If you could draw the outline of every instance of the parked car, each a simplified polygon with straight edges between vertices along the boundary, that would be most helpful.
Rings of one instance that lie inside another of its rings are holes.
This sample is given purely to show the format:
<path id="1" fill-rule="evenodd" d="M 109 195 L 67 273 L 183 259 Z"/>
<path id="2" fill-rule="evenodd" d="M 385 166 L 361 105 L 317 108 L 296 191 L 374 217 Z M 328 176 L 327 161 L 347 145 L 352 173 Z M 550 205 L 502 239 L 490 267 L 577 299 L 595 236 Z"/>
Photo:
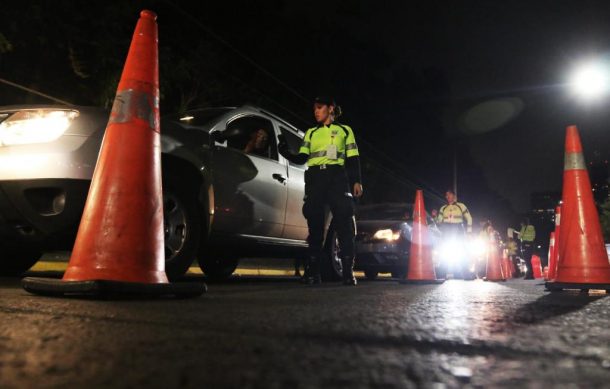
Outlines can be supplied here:
<path id="1" fill-rule="evenodd" d="M 227 277 L 233 273 L 240 257 L 275 256 L 290 258 L 305 255 L 307 232 L 306 222 L 301 212 L 304 194 L 304 166 L 291 164 L 279 154 L 277 148 L 277 135 L 283 133 L 293 151 L 297 151 L 304 133 L 269 111 L 252 106 L 192 110 L 180 115 L 171 115 L 161 118 L 161 129 L 166 271 L 171 280 L 185 273 L 195 258 L 206 275 L 217 278 Z M 72 249 L 109 113 L 96 108 L 56 106 L 14 106 L 0 107 L 0 268 L 0 275 L 21 274 L 37 261 L 44 251 Z M 340 260 L 334 256 L 324 264 L 324 279 L 334 279 L 340 276 Z"/>
<path id="2" fill-rule="evenodd" d="M 355 268 L 364 272 L 367 279 L 375 279 L 379 273 L 390 273 L 395 278 L 404 278 L 408 268 L 409 254 L 411 240 L 413 205 L 406 203 L 381 203 L 369 205 L 358 206 L 356 216 L 357 224 Z M 427 214 L 427 221 L 431 245 L 435 248 L 440 238 L 440 232 L 432 218 Z"/>

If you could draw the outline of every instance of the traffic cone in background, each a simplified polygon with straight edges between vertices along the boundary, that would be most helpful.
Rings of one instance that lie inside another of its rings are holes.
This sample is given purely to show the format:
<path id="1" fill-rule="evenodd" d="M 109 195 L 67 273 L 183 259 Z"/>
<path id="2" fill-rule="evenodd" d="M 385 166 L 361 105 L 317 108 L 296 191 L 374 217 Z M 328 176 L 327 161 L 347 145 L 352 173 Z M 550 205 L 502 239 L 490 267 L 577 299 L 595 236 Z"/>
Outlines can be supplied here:
<path id="1" fill-rule="evenodd" d="M 490 240 L 491 244 L 488 256 L 485 281 L 506 281 L 505 276 L 503 272 L 503 268 L 501 259 L 498 251 L 499 249 L 496 243 L 496 238 L 492 233 Z"/>
<path id="2" fill-rule="evenodd" d="M 605 247 L 598 215 L 595 205 L 588 173 L 586 167 L 577 126 L 569 126 L 567 130 L 566 136 L 560 231 L 558 243 L 556 247 L 558 251 L 556 276 L 554 281 L 546 283 L 547 289 L 553 291 L 565 289 L 601 289 L 610 290 L 610 266 Z"/>
<path id="3" fill-rule="evenodd" d="M 427 284 L 434 283 L 438 284 L 444 282 L 444 280 L 437 280 L 435 273 L 432 255 L 432 248 L 430 242 L 423 196 L 422 190 L 417 190 L 413 215 L 411 242 L 409 257 L 409 263 L 405 279 L 398 281 L 403 284 Z"/>
<path id="4" fill-rule="evenodd" d="M 545 278 L 548 281 L 555 279 L 555 266 L 557 262 L 556 263 L 555 256 L 555 232 L 551 232 L 551 237 L 549 241 L 549 257 L 548 272 Z"/>
<path id="5" fill-rule="evenodd" d="M 532 255 L 531 260 L 533 272 L 533 275 L 534 279 L 538 279 L 543 277 L 541 261 L 540 257 L 537 255 Z"/>
<path id="6" fill-rule="evenodd" d="M 508 256 L 508 250 L 503 248 L 502 253 L 502 260 L 501 258 L 502 263 L 502 267 L 503 273 L 506 279 L 508 279 L 512 278 L 511 263 L 511 262 Z"/>
<path id="7" fill-rule="evenodd" d="M 187 283 L 169 284 L 165 272 L 162 189 L 161 184 L 161 149 L 160 140 L 157 30 L 156 15 L 150 11 L 142 11 L 134 33 L 104 137 L 69 265 L 62 280 L 27 278 L 23 279 L 23 287 L 29 292 L 50 295 L 97 295 L 176 296 L 185 297 L 201 295 L 207 287 L 202 283 Z"/>
<path id="8" fill-rule="evenodd" d="M 549 261 L 549 280 L 555 280 L 558 265 L 559 239 L 560 235 L 561 213 L 561 207 L 557 205 L 555 213 L 555 220 L 554 243 L 554 248 L 552 254 L 552 256 Z M 550 266 L 552 262 L 552 267 Z"/>

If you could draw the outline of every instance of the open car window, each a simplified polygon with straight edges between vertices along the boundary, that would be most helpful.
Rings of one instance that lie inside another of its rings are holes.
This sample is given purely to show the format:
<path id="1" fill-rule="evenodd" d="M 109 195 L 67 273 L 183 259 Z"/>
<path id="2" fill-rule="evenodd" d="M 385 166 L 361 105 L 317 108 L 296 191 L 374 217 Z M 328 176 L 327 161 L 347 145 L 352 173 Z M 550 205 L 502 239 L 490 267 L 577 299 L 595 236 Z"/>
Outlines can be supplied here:
<path id="1" fill-rule="evenodd" d="M 278 160 L 278 155 L 276 143 L 276 138 L 273 124 L 270 120 L 256 116 L 245 116 L 229 121 L 225 131 L 228 147 L 238 150 L 250 155 L 276 160 Z"/>

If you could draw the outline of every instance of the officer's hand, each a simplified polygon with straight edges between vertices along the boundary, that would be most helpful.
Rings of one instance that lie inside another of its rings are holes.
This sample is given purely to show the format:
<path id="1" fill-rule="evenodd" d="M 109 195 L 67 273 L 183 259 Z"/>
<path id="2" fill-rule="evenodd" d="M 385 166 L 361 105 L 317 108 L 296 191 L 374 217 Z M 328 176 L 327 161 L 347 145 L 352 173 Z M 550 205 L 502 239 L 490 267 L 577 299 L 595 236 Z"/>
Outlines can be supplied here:
<path id="1" fill-rule="evenodd" d="M 353 190 L 353 196 L 356 198 L 358 198 L 362 196 L 363 192 L 363 188 L 361 184 L 359 183 L 354 183 Z"/>

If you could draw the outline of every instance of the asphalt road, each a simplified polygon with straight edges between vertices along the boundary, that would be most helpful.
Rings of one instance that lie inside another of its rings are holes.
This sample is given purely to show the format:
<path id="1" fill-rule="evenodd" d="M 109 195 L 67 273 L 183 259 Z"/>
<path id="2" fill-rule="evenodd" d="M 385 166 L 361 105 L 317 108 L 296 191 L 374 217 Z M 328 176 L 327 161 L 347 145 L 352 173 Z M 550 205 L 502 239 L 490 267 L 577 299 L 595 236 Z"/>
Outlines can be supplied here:
<path id="1" fill-rule="evenodd" d="M 328 284 L 316 287 L 302 286 L 290 277 L 241 276 L 224 283 L 209 284 L 209 292 L 201 298 L 184 300 L 132 300 L 110 301 L 50 298 L 30 295 L 20 288 L 18 279 L 0 278 L 0 388 L 46 387 L 265 388 L 341 388 L 476 387 L 608 387 L 610 383 L 610 300 L 605 295 L 547 294 L 540 281 L 513 280 L 503 283 L 451 280 L 441 285 L 403 286 L 391 280 L 361 281 L 357 288 Z M 188 280 L 202 281 L 201 275 L 191 275 Z"/>

